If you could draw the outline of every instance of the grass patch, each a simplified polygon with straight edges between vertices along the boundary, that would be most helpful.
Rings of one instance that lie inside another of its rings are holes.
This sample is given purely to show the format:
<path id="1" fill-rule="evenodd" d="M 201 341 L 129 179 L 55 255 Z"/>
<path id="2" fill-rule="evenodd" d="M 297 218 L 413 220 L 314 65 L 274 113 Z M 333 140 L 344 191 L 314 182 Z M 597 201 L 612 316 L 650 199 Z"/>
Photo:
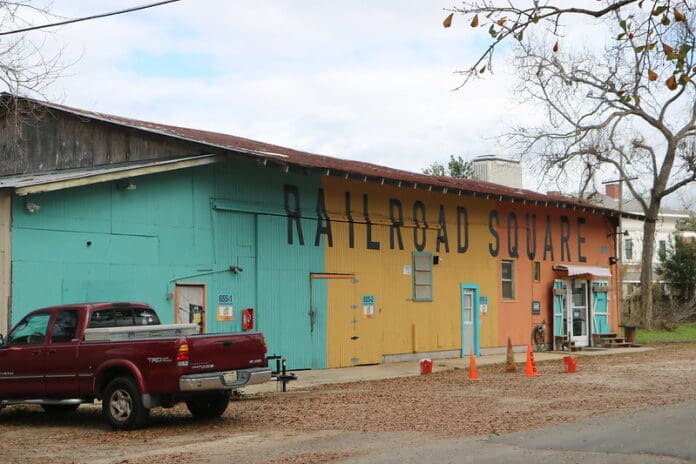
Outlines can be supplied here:
<path id="1" fill-rule="evenodd" d="M 690 323 L 688 324 L 681 324 L 671 331 L 660 329 L 649 330 L 645 329 L 638 329 L 636 335 L 637 343 L 646 344 L 674 342 L 696 342 L 696 323 Z"/>

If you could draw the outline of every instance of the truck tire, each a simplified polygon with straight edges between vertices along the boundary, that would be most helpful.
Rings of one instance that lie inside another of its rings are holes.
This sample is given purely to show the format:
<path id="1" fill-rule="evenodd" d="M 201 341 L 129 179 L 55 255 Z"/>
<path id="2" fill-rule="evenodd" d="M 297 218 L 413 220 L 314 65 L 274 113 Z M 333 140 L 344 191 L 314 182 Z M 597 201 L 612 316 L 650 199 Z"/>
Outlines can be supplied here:
<path id="1" fill-rule="evenodd" d="M 186 400 L 187 407 L 193 416 L 200 419 L 211 419 L 218 418 L 224 413 L 228 406 L 229 402 L 230 392 L 226 390 L 224 391 L 217 391 L 195 396 Z"/>
<path id="2" fill-rule="evenodd" d="M 77 410 L 79 406 L 78 404 L 42 404 L 41 406 L 43 410 L 47 413 L 52 414 L 66 414 L 71 413 Z"/>
<path id="3" fill-rule="evenodd" d="M 103 414 L 107 421 L 114 429 L 125 430 L 142 427 L 145 423 L 149 414 L 149 410 L 143 406 L 141 395 L 135 382 L 131 377 L 117 377 L 108 383 L 103 395 L 102 402 Z"/>

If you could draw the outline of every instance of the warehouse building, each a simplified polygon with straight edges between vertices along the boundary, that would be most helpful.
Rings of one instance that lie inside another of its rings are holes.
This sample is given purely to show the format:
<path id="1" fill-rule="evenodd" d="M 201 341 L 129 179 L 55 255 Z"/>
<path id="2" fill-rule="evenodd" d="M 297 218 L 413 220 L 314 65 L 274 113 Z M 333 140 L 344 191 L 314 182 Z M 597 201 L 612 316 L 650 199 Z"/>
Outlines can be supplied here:
<path id="1" fill-rule="evenodd" d="M 580 346 L 593 345 L 592 335 L 616 331 L 620 322 L 614 252 L 618 219 L 624 213 L 575 200 L 481 181 L 428 176 L 371 164 L 312 154 L 228 135 L 145 122 L 4 95 L 6 111 L 2 120 L 3 166 L 0 176 L 0 332 L 37 307 L 83 301 L 144 301 L 155 306 L 163 322 L 197 322 L 205 332 L 262 331 L 268 339 L 269 353 L 285 356 L 291 369 L 351 366 L 425 357 L 450 357 L 505 349 L 509 337 L 514 345 L 527 346 L 533 327 L 544 324 L 549 346 L 560 336 Z"/>

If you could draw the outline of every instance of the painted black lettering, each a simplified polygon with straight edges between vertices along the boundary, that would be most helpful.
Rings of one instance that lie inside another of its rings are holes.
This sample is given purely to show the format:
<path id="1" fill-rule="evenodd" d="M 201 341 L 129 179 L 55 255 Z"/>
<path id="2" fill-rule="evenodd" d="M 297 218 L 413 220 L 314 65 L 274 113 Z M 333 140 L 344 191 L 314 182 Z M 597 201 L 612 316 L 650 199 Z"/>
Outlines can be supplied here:
<path id="1" fill-rule="evenodd" d="M 351 192 L 345 192 L 345 207 L 346 217 L 348 221 L 348 236 L 349 248 L 355 248 L 355 227 L 351 209 Z"/>
<path id="2" fill-rule="evenodd" d="M 569 242 L 570 236 L 570 229 L 569 218 L 566 216 L 560 216 L 560 234 L 561 256 L 561 261 L 572 261 L 570 250 Z"/>
<path id="3" fill-rule="evenodd" d="M 536 242 L 536 215 L 533 214 L 531 215 L 527 213 L 526 216 L 526 229 L 527 233 L 526 240 L 526 247 L 527 255 L 530 260 L 534 260 L 536 256 L 537 243 Z"/>
<path id="4" fill-rule="evenodd" d="M 544 253 L 543 258 L 545 262 L 547 259 L 547 255 L 549 252 L 552 262 L 554 259 L 553 240 L 552 236 L 551 217 L 547 215 L 546 220 L 546 225 L 544 243 Z"/>
<path id="5" fill-rule="evenodd" d="M 509 257 L 516 258 L 520 256 L 518 250 L 519 246 L 518 233 L 518 223 L 516 214 L 512 212 L 508 214 L 507 227 L 507 239 L 508 253 Z"/>
<path id="6" fill-rule="evenodd" d="M 395 249 L 395 236 L 398 243 L 398 250 L 403 250 L 404 249 L 401 232 L 401 226 L 403 226 L 403 211 L 401 201 L 397 199 L 389 199 L 389 213 L 391 221 L 390 230 L 390 249 Z"/>
<path id="7" fill-rule="evenodd" d="M 494 241 L 489 243 L 488 247 L 490 255 L 494 257 L 498 256 L 499 252 L 499 237 L 498 233 L 496 229 L 499 223 L 499 218 L 497 210 L 491 210 L 489 214 L 489 230 Z"/>
<path id="8" fill-rule="evenodd" d="M 465 253 L 468 249 L 469 240 L 468 223 L 468 215 L 467 210 L 463 207 L 457 207 L 457 253 Z"/>
<path id="9" fill-rule="evenodd" d="M 444 205 L 440 205 L 438 222 L 440 227 L 439 227 L 437 235 L 436 247 L 436 251 L 440 253 L 440 244 L 443 244 L 445 248 L 445 252 L 449 253 L 449 247 L 447 231 L 445 210 Z"/>
<path id="10" fill-rule="evenodd" d="M 287 218 L 287 241 L 291 246 L 294 242 L 293 223 L 297 232 L 299 244 L 304 246 L 303 231 L 302 233 L 301 221 L 300 198 L 299 189 L 293 185 L 286 184 L 284 187 L 284 206 Z"/>
<path id="11" fill-rule="evenodd" d="M 413 218 L 415 226 L 414 229 L 414 246 L 418 252 L 425 250 L 427 237 L 426 233 L 428 226 L 426 219 L 425 204 L 419 200 L 414 203 L 413 212 Z M 419 238 L 419 233 L 420 235 L 420 241 Z"/>
<path id="12" fill-rule="evenodd" d="M 380 250 L 380 242 L 372 240 L 372 224 L 369 218 L 368 203 L 369 203 L 367 194 L 363 194 L 363 213 L 366 223 L 366 233 L 367 249 L 374 250 Z"/>
<path id="13" fill-rule="evenodd" d="M 579 262 L 583 262 L 583 263 L 587 262 L 587 257 L 583 255 L 582 248 L 582 244 L 586 243 L 586 239 L 582 233 L 582 226 L 586 223 L 586 219 L 582 217 L 577 217 L 577 224 L 578 246 L 578 258 Z"/>
<path id="14" fill-rule="evenodd" d="M 329 247 L 333 246 L 331 223 L 329 216 L 326 209 L 325 202 L 324 189 L 318 189 L 316 209 L 317 217 L 317 225 L 315 237 L 315 246 L 319 246 L 321 242 L 321 235 L 325 235 Z"/>

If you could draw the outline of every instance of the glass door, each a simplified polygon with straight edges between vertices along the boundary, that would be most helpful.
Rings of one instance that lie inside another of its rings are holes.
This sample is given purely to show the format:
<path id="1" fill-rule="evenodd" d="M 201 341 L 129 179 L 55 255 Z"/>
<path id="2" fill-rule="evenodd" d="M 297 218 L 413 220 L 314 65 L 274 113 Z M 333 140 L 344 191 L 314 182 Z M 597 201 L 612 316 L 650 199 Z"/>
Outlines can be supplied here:
<path id="1" fill-rule="evenodd" d="M 584 280 L 575 279 L 572 285 L 572 302 L 569 315 L 570 325 L 571 341 L 575 342 L 575 346 L 589 346 L 588 327 L 588 312 L 589 308 L 588 301 L 588 282 Z"/>

